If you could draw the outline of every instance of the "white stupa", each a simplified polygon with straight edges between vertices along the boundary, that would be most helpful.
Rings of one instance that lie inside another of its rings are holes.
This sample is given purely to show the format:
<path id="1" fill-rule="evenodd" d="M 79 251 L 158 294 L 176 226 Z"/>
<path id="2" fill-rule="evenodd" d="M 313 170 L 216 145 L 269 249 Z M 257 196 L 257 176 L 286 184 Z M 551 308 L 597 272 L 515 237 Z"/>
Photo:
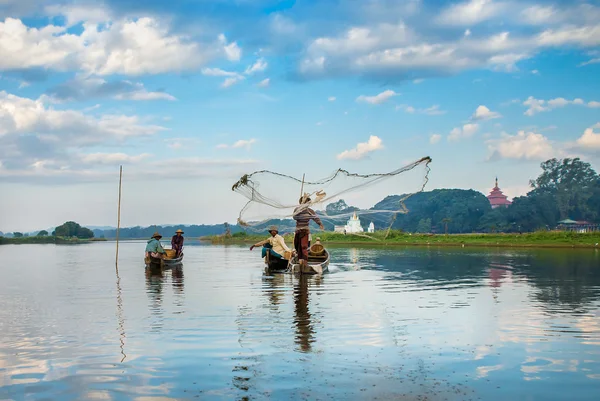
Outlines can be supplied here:
<path id="1" fill-rule="evenodd" d="M 374 227 L 374 223 L 372 222 L 371 222 L 368 227 L 368 233 L 374 233 L 375 229 Z"/>
<path id="2" fill-rule="evenodd" d="M 360 220 L 356 214 L 356 212 L 354 212 L 352 217 L 348 220 L 346 226 L 344 227 L 346 232 L 349 233 L 355 233 L 364 232 L 364 230 L 361 225 Z"/>

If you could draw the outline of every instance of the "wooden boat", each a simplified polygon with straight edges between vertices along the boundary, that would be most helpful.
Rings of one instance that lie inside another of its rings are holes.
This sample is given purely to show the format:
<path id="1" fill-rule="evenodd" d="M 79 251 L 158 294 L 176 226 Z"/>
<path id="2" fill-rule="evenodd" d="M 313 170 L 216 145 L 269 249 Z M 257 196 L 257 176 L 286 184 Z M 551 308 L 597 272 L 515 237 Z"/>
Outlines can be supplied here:
<path id="1" fill-rule="evenodd" d="M 170 249 L 166 249 L 167 257 L 164 259 L 154 258 L 150 256 L 144 258 L 146 266 L 147 267 L 154 270 L 161 269 L 168 269 L 181 264 L 184 256 L 183 252 L 179 257 L 173 257 L 176 252 Z"/>
<path id="2" fill-rule="evenodd" d="M 289 260 L 277 258 L 270 255 L 270 250 L 267 250 L 265 260 L 266 267 L 265 268 L 265 273 L 269 274 L 270 273 L 283 273 L 292 271 L 288 269 L 289 265 Z"/>
<path id="3" fill-rule="evenodd" d="M 169 259 L 163 259 L 164 266 L 165 268 L 170 267 L 172 267 L 181 264 L 184 256 L 183 251 L 180 256 L 175 258 Z"/>
<path id="4" fill-rule="evenodd" d="M 298 262 L 297 256 L 290 261 L 290 269 L 293 273 L 304 274 L 322 274 L 328 271 L 328 269 L 330 258 L 329 252 L 323 248 L 323 252 L 317 255 L 309 253 L 308 262 L 306 266 L 301 266 Z"/>
<path id="5" fill-rule="evenodd" d="M 319 275 L 328 271 L 330 257 L 329 253 L 320 242 L 320 238 L 317 238 L 315 243 L 308 249 L 308 260 L 306 265 L 302 266 L 299 263 L 297 256 L 291 259 L 289 265 L 290 270 L 294 273 L 303 274 L 315 274 Z"/>

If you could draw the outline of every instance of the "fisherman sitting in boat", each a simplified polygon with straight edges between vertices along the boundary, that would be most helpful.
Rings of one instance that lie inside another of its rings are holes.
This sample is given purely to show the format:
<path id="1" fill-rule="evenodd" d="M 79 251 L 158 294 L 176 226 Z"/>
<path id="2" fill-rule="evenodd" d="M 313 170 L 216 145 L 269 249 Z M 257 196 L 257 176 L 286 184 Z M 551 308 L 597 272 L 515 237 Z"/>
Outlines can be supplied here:
<path id="1" fill-rule="evenodd" d="M 308 253 L 310 238 L 310 231 L 309 226 L 310 220 L 314 220 L 314 222 L 318 224 L 321 230 L 324 230 L 324 226 L 314 210 L 307 206 L 312 201 L 308 194 L 304 194 L 299 201 L 300 205 L 294 210 L 293 217 L 296 222 L 296 230 L 294 238 L 294 247 L 298 256 L 300 265 L 306 266 L 308 262 Z"/>
<path id="2" fill-rule="evenodd" d="M 183 234 L 185 233 L 180 229 L 176 230 L 176 234 L 172 237 L 171 242 L 172 249 L 176 251 L 176 257 L 182 256 L 181 255 L 183 247 L 184 239 Z"/>
<path id="3" fill-rule="evenodd" d="M 154 258 L 159 259 L 163 259 L 166 253 L 161 244 L 159 240 L 163 237 L 156 231 L 151 238 L 147 243 L 145 251 L 145 256 Z"/>
<path id="4" fill-rule="evenodd" d="M 263 241 L 256 243 L 250 247 L 251 252 L 255 247 L 263 246 L 262 251 L 262 258 L 266 257 L 267 250 L 270 250 L 270 256 L 280 259 L 290 259 L 286 255 L 291 255 L 291 251 L 289 247 L 285 244 L 284 238 L 280 235 L 276 226 L 270 226 L 269 231 L 271 237 Z"/>

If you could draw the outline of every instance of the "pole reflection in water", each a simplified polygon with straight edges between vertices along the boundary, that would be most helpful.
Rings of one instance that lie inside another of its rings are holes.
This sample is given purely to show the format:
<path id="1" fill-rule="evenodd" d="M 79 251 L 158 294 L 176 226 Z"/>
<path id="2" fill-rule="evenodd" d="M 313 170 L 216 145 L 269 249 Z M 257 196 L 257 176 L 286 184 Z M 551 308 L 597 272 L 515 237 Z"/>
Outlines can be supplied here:
<path id="1" fill-rule="evenodd" d="M 124 351 L 124 346 L 125 344 L 124 340 L 126 336 L 125 334 L 123 313 L 122 296 L 122 292 L 120 284 L 120 278 L 118 270 L 118 262 L 116 265 L 116 275 L 117 279 L 116 283 L 117 289 L 117 312 L 118 328 L 120 336 L 120 346 L 122 358 L 121 361 L 122 362 L 126 359 L 126 355 Z"/>
<path id="2" fill-rule="evenodd" d="M 157 318 L 156 322 L 150 324 L 151 331 L 159 331 L 162 329 L 163 325 L 162 292 L 163 288 L 164 270 L 160 270 L 146 269 L 146 291 L 150 299 L 149 307 L 151 312 Z"/>

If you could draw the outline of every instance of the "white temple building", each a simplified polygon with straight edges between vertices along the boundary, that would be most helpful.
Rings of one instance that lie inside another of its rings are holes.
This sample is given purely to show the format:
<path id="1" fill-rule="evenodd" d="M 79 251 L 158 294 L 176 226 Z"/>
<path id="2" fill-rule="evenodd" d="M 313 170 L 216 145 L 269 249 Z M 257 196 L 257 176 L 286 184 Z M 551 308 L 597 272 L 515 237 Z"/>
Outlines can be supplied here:
<path id="1" fill-rule="evenodd" d="M 372 222 L 371 222 L 368 227 L 368 233 L 374 233 L 375 229 L 374 227 L 374 223 Z"/>
<path id="2" fill-rule="evenodd" d="M 356 214 L 355 212 L 352 217 L 347 221 L 347 223 L 344 228 L 346 233 L 355 233 L 364 232 L 364 230 L 361 225 L 360 220 Z"/>

